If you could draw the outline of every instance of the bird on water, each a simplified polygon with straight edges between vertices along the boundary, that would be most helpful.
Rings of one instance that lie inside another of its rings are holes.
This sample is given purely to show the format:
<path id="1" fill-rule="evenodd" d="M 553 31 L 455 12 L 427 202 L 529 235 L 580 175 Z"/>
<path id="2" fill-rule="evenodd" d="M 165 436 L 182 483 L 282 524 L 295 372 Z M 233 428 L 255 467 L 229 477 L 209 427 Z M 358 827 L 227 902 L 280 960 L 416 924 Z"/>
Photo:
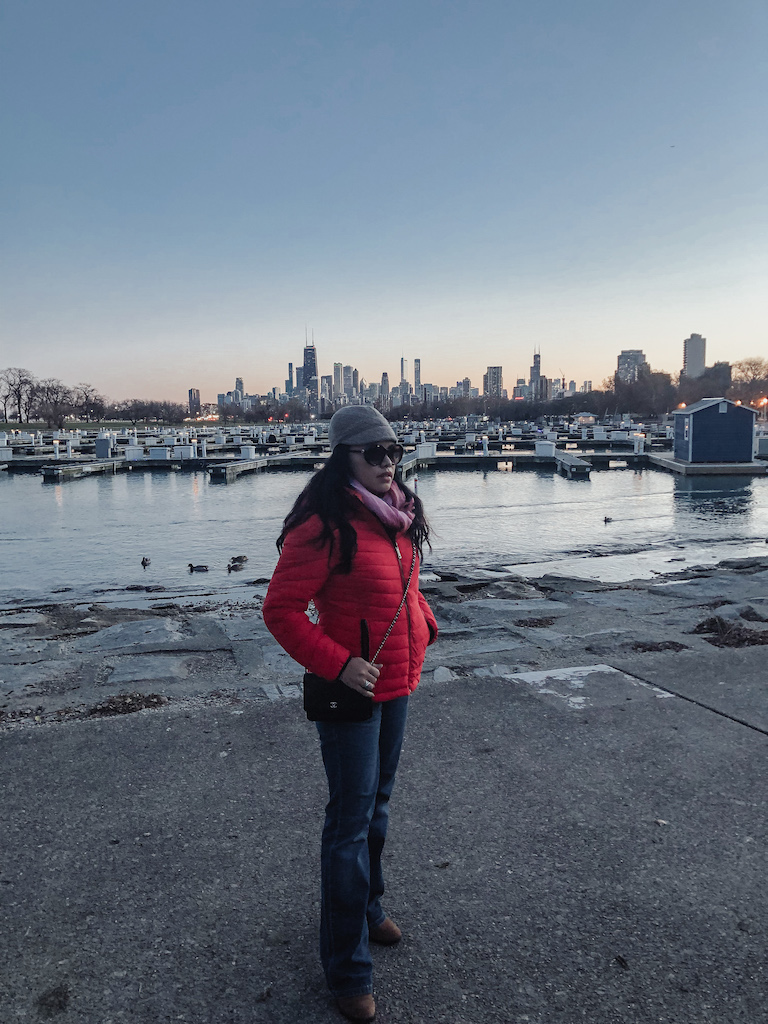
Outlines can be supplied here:
<path id="1" fill-rule="evenodd" d="M 242 564 L 248 561 L 248 556 L 244 555 L 237 555 L 239 556 L 234 556 L 230 558 L 230 563 L 235 564 Z"/>
<path id="2" fill-rule="evenodd" d="M 142 566 L 145 570 L 147 566 L 151 564 L 151 560 L 147 557 L 142 557 L 141 562 Z"/>
<path id="3" fill-rule="evenodd" d="M 188 563 L 189 573 L 196 572 L 208 572 L 209 570 L 208 565 L 193 565 L 192 563 Z"/>

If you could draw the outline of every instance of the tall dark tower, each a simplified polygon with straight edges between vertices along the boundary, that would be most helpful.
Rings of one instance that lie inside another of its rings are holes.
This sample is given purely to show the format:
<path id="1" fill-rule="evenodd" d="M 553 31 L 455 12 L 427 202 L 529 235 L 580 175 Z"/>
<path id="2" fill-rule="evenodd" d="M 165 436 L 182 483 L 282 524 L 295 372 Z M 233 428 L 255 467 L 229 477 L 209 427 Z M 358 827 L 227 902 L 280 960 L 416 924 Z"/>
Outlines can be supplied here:
<path id="1" fill-rule="evenodd" d="M 310 399 L 310 411 L 315 412 L 317 411 L 319 392 L 319 381 L 317 364 L 316 351 L 313 340 L 312 344 L 306 345 L 304 349 L 303 378 L 303 385 L 309 393 Z"/>

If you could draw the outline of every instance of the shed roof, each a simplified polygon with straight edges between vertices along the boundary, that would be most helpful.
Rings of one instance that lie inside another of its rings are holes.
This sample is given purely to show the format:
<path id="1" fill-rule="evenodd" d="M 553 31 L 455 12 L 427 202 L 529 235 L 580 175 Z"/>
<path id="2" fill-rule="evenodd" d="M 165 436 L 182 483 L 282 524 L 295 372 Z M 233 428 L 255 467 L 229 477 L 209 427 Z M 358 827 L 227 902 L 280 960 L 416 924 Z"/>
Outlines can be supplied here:
<path id="1" fill-rule="evenodd" d="M 740 405 L 723 397 L 715 397 L 711 398 L 706 398 L 699 401 L 684 408 L 674 410 L 674 415 L 687 415 L 723 402 L 736 408 L 742 409 L 747 412 L 757 415 L 756 411 L 748 406 Z"/>

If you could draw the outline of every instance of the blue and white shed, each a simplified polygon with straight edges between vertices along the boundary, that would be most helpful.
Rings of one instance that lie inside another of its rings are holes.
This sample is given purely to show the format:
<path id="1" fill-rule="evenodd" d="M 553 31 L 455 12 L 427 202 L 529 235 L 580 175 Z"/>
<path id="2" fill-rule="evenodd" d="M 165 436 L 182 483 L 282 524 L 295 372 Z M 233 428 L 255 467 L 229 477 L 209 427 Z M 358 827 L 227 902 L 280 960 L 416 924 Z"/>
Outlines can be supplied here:
<path id="1" fill-rule="evenodd" d="M 706 398 L 685 408 L 675 410 L 674 455 L 676 459 L 690 463 L 750 463 L 753 457 L 755 411 L 724 398 Z"/>

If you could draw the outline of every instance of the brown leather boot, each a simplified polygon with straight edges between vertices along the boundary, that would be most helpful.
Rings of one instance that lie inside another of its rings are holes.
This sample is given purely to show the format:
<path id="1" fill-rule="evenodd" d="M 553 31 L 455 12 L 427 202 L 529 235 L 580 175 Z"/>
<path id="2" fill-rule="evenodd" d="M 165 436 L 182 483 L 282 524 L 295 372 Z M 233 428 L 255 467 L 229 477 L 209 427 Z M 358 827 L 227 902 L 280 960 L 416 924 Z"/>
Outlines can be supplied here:
<path id="1" fill-rule="evenodd" d="M 395 945 L 402 939 L 402 933 L 398 926 L 393 922 L 391 918 L 386 917 L 382 923 L 375 928 L 369 929 L 369 939 L 374 942 L 383 945 Z"/>
<path id="2" fill-rule="evenodd" d="M 371 993 L 348 997 L 337 997 L 336 1000 L 338 1009 L 345 1018 L 358 1024 L 362 1024 L 373 1021 L 375 1016 L 375 1002 Z"/>

